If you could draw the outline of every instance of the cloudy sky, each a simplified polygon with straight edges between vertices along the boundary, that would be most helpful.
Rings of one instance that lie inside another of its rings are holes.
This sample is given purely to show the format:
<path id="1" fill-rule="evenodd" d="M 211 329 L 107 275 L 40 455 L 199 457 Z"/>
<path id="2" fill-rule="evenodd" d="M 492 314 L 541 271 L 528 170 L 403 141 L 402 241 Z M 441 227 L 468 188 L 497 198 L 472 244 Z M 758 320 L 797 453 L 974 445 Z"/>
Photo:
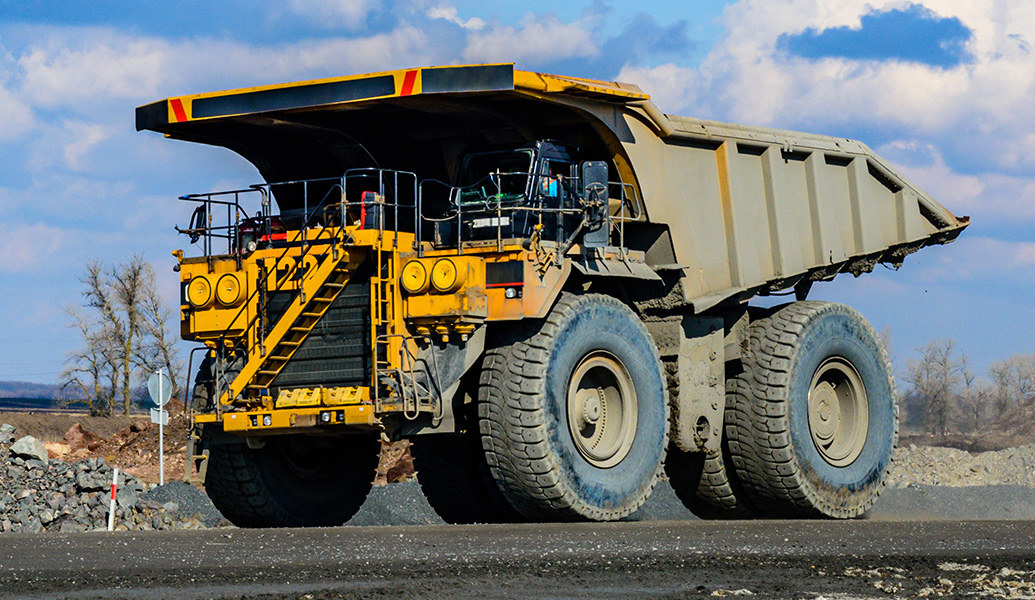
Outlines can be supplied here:
<path id="1" fill-rule="evenodd" d="M 934 338 L 953 337 L 980 372 L 995 360 L 1035 347 L 1035 102 L 1035 3 L 1025 0 L 737 0 L 660 0 L 647 4 L 625 0 L 490 2 L 470 0 L 229 0 L 222 2 L 94 1 L 71 3 L 0 0 L 0 316 L 0 380 L 54 382 L 67 352 L 78 344 L 63 310 L 78 301 L 77 275 L 92 258 L 114 263 L 137 251 L 155 263 L 171 304 L 176 280 L 169 252 L 186 244 L 172 229 L 185 223 L 190 209 L 175 200 L 179 194 L 237 187 L 259 181 L 257 171 L 230 151 L 165 140 L 158 134 L 134 131 L 134 107 L 172 95 L 415 66 L 513 61 L 518 68 L 637 83 L 668 113 L 845 136 L 864 140 L 957 214 L 972 216 L 973 224 L 956 243 L 915 254 L 897 273 L 882 268 L 858 279 L 846 275 L 815 289 L 814 296 L 854 304 L 879 328 L 890 326 L 899 370 L 916 347 Z"/>

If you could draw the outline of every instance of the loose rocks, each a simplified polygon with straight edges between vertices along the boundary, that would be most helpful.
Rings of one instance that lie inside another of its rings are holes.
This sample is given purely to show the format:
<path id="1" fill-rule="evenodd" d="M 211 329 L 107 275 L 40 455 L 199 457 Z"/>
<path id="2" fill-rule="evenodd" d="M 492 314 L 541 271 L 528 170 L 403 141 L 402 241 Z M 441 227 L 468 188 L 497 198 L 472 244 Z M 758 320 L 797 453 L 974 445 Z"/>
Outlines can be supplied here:
<path id="1" fill-rule="evenodd" d="M 11 445 L 15 440 L 15 436 L 14 434 L 15 428 L 11 425 L 7 423 L 3 423 L 0 427 L 0 445 Z"/>
<path id="2" fill-rule="evenodd" d="M 72 463 L 47 459 L 47 453 L 38 440 L 27 436 L 12 444 L 6 439 L 12 431 L 4 429 L 0 434 L 0 532 L 74 532 L 106 529 L 113 469 L 103 458 L 93 458 Z M 116 528 L 121 530 L 182 529 L 206 528 L 202 517 L 177 506 L 165 506 L 160 502 L 147 498 L 153 487 L 132 477 L 120 474 L 115 513 Z"/>
<path id="3" fill-rule="evenodd" d="M 89 431 L 83 429 L 81 423 L 74 423 L 64 435 L 64 441 L 68 444 L 71 451 L 75 451 L 83 449 L 94 451 L 100 447 L 102 441 L 99 436 Z"/>
<path id="4" fill-rule="evenodd" d="M 920 484 L 955 487 L 999 485 L 1012 485 L 1028 487 L 1035 487 L 1035 444 L 976 454 L 951 448 L 910 445 L 896 449 L 887 482 L 888 488 L 902 488 L 914 484 Z"/>
<path id="5" fill-rule="evenodd" d="M 48 462 L 48 453 L 42 442 L 31 436 L 25 436 L 10 446 L 10 453 L 15 456 L 25 459 L 39 461 L 45 464 Z"/>

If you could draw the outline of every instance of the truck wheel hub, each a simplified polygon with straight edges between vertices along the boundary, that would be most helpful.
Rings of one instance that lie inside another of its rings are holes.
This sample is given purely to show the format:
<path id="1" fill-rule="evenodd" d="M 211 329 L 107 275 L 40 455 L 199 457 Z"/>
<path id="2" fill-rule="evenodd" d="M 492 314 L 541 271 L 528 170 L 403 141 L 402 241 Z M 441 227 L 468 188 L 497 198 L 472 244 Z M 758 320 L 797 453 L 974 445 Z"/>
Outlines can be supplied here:
<path id="1" fill-rule="evenodd" d="M 808 418 L 810 434 L 819 453 L 826 462 L 837 467 L 849 466 L 860 455 L 865 444 L 868 430 L 868 405 L 866 391 L 859 374 L 851 363 L 840 357 L 831 357 L 824 361 L 813 376 L 808 395 Z"/>
<path id="2" fill-rule="evenodd" d="M 637 402 L 634 387 L 629 374 L 618 358 L 608 352 L 598 351 L 589 354 L 580 361 L 571 378 L 568 391 L 567 410 L 569 430 L 576 449 L 583 458 L 596 467 L 607 468 L 617 465 L 627 456 L 635 437 L 637 414 Z"/>

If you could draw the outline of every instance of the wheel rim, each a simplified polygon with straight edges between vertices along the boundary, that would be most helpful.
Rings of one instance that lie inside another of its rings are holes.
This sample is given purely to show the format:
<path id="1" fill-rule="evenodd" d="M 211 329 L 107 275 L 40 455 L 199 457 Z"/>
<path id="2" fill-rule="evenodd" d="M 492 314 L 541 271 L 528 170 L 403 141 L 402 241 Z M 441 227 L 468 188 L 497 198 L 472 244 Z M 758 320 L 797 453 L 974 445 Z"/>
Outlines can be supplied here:
<path id="1" fill-rule="evenodd" d="M 837 467 L 846 467 L 858 458 L 864 448 L 868 430 L 868 402 L 865 388 L 857 371 L 849 361 L 840 357 L 831 357 L 820 365 L 812 379 L 808 397 L 808 417 L 810 433 L 818 452 L 827 463 Z"/>
<path id="2" fill-rule="evenodd" d="M 591 464 L 600 468 L 614 467 L 627 456 L 635 438 L 637 415 L 637 401 L 630 375 L 619 359 L 608 352 L 598 351 L 589 354 L 582 359 L 573 373 L 568 389 L 567 410 L 569 429 L 576 448 L 581 456 Z"/>

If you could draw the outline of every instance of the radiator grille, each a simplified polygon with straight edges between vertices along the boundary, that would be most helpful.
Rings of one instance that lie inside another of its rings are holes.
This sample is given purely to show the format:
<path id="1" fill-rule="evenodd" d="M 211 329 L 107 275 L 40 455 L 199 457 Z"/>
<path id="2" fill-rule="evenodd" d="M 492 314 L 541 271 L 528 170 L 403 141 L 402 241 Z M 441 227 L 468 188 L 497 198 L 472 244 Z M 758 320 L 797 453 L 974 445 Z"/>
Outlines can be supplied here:
<path id="1" fill-rule="evenodd" d="M 369 281 L 358 281 L 352 280 L 339 295 L 326 313 L 273 382 L 270 388 L 282 388 L 352 386 L 368 386 L 371 369 L 370 331 L 370 294 Z M 295 297 L 295 293 L 280 292 L 271 295 L 269 305 L 270 323 L 275 323 Z"/>

